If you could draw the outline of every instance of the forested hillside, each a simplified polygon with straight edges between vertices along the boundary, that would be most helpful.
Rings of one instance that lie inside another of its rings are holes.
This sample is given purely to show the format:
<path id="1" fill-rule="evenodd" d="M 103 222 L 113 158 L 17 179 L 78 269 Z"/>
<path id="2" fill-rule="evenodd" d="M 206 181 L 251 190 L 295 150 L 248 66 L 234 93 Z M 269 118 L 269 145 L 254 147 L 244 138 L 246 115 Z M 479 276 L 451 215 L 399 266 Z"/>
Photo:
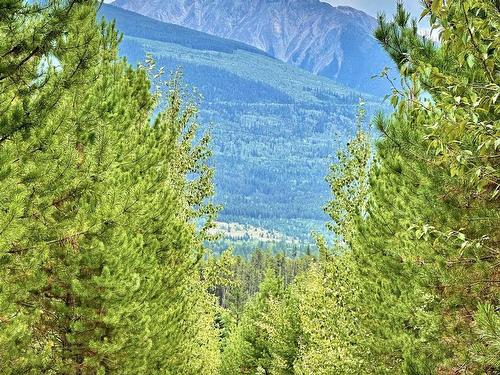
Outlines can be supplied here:
<path id="1" fill-rule="evenodd" d="M 383 95 L 391 88 L 387 81 L 372 81 L 370 77 L 377 74 L 390 64 L 390 60 L 373 36 L 373 32 L 376 26 L 376 19 L 359 10 L 345 6 L 334 7 L 324 1 L 316 0 L 175 0 L 115 0 L 113 5 L 162 21 L 184 26 L 214 35 L 239 41 L 261 49 L 277 59 L 329 78 L 343 85 L 376 95 Z"/>
<path id="2" fill-rule="evenodd" d="M 219 221 L 243 224 L 276 231 L 288 237 L 309 241 L 311 230 L 322 230 L 327 219 L 320 207 L 328 200 L 328 186 L 323 180 L 326 169 L 334 157 L 336 148 L 354 134 L 353 120 L 360 97 L 364 96 L 372 112 L 379 108 L 382 99 L 360 93 L 279 61 L 252 47 L 226 39 L 219 38 L 175 25 L 163 23 L 116 7 L 104 5 L 99 12 L 109 20 L 115 20 L 117 29 L 125 34 L 119 51 L 133 64 L 144 62 L 147 53 L 151 54 L 158 68 L 163 68 L 167 72 L 181 68 L 186 82 L 203 96 L 200 105 L 200 121 L 205 125 L 212 124 L 216 198 L 224 207 L 219 216 Z"/>
<path id="3" fill-rule="evenodd" d="M 218 215 L 210 160 L 213 143 L 200 120 L 198 106 L 179 75 L 165 76 L 150 57 L 140 66 L 133 66 L 118 55 L 120 40 L 114 24 L 98 20 L 99 1 L 64 0 L 39 3 L 11 0 L 0 3 L 0 374 L 135 374 L 212 374 L 335 375 L 339 374 L 492 375 L 500 374 L 500 30 L 500 2 L 493 0 L 426 1 L 423 17 L 440 33 L 439 44 L 422 37 L 401 3 L 393 17 L 380 16 L 374 35 L 398 67 L 402 78 L 389 97 L 394 112 L 372 116 L 363 102 L 352 117 L 353 135 L 338 148 L 337 157 L 323 173 L 330 192 L 328 202 L 323 207 L 334 243 L 315 233 L 315 248 L 304 253 L 255 250 L 246 257 L 234 255 L 230 248 L 214 256 L 207 248 Z M 370 120 L 381 134 L 375 137 L 366 125 Z"/>

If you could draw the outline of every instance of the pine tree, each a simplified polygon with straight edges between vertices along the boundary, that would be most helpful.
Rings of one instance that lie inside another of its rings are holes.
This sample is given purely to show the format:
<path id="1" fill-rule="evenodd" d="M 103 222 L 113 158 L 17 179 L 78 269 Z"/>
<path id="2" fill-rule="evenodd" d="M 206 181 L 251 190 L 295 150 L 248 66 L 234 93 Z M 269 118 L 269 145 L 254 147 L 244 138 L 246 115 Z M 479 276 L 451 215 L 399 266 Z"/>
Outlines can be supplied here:
<path id="1" fill-rule="evenodd" d="M 416 24 L 400 3 L 393 21 L 381 16 L 376 35 L 400 69 L 402 77 L 401 90 L 395 84 L 391 101 L 396 111 L 390 116 L 377 115 L 374 121 L 382 136 L 376 145 L 375 159 L 371 163 L 367 145 L 358 136 L 340 156 L 340 163 L 332 168 L 328 180 L 332 188 L 333 201 L 325 208 L 332 218 L 337 241 L 332 251 L 320 238 L 321 261 L 318 268 L 310 270 L 296 284 L 301 333 L 299 351 L 294 367 L 297 373 L 339 373 L 394 374 L 466 373 L 493 374 L 498 372 L 498 254 L 498 143 L 499 128 L 497 100 L 499 96 L 498 43 L 499 7 L 496 1 L 461 0 L 454 2 L 428 1 L 423 15 L 429 15 L 431 24 L 440 31 L 440 44 L 436 44 L 418 35 Z"/>
<path id="2" fill-rule="evenodd" d="M 221 373 L 226 375 L 242 373 L 256 374 L 285 373 L 283 372 L 271 372 L 274 366 L 274 361 L 275 357 L 270 342 L 273 336 L 270 329 L 272 323 L 270 322 L 271 311 L 276 302 L 283 298 L 284 288 L 282 282 L 278 279 L 273 271 L 269 269 L 259 288 L 259 292 L 247 303 L 244 310 L 240 321 L 233 327 L 222 357 L 222 362 Z"/>
<path id="3" fill-rule="evenodd" d="M 151 122 L 158 96 L 151 93 L 147 68 L 134 69 L 117 57 L 118 39 L 113 25 L 96 22 L 97 1 L 53 1 L 44 6 L 13 1 L 2 4 L 0 53 L 4 56 L 0 70 L 0 206 L 0 373 L 31 373 L 91 374 L 96 373 L 162 373 L 183 374 L 216 373 L 218 368 L 218 346 L 213 304 L 199 278 L 198 265 L 216 209 L 205 200 L 214 192 L 211 183 L 212 171 L 204 164 L 209 154 L 207 136 L 195 143 L 197 131 L 196 107 L 183 99 L 176 78 L 169 86 L 167 109 Z M 203 229 L 198 230 L 198 220 L 205 222 Z"/>
<path id="4" fill-rule="evenodd" d="M 483 347 L 481 337 L 474 334 L 475 317 L 483 304 L 498 305 L 498 222 L 498 199 L 499 183 L 497 150 L 499 130 L 498 111 L 499 75 L 498 34 L 500 19 L 498 2 L 461 0 L 456 2 L 429 1 L 423 14 L 429 14 L 432 26 L 440 31 L 440 45 L 436 45 L 418 36 L 414 25 L 409 25 L 409 17 L 400 6 L 393 22 L 387 22 L 382 16 L 376 35 L 397 63 L 404 78 L 405 92 L 395 92 L 392 101 L 396 108 L 396 114 L 387 121 L 379 120 L 379 127 L 386 137 L 379 147 L 383 162 L 377 172 L 394 181 L 380 189 L 379 197 L 393 197 L 394 214 L 373 228 L 379 235 L 388 230 L 401 239 L 396 252 L 411 273 L 406 279 L 420 279 L 415 287 L 424 298 L 414 309 L 421 308 L 431 320 L 426 325 L 420 324 L 417 340 L 428 339 L 436 360 L 435 368 L 430 369 L 493 373 L 499 369 L 496 365 L 477 362 L 475 346 Z M 435 365 L 427 358 L 421 357 L 422 349 L 407 355 L 409 369 Z M 383 216 L 379 208 L 372 216 Z M 486 347 L 496 346 L 490 339 Z M 433 100 L 426 100 L 425 93 L 431 96 Z M 490 321 L 495 321 L 491 308 Z"/>

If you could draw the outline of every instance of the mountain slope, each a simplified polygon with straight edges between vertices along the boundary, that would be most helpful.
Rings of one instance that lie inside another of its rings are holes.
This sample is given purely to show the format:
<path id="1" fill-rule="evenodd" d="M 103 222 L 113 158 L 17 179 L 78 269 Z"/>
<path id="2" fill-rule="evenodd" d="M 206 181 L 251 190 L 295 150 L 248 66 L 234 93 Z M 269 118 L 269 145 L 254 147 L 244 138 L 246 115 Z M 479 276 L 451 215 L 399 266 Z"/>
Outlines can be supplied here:
<path id="1" fill-rule="evenodd" d="M 277 231 L 292 237 L 307 238 L 310 230 L 321 228 L 326 218 L 321 209 L 328 196 L 328 187 L 323 181 L 337 144 L 352 134 L 355 114 L 360 93 L 336 84 L 330 80 L 284 63 L 250 47 L 170 24 L 162 23 L 116 7 L 103 6 L 100 13 L 110 20 L 114 19 L 119 30 L 125 33 L 120 52 L 133 63 L 144 61 L 145 53 L 151 53 L 159 66 L 172 70 L 182 66 L 186 81 L 204 95 L 200 115 L 203 124 L 213 123 L 212 131 L 216 174 L 217 201 L 225 205 L 220 217 L 220 221 L 240 223 Z M 376 99 L 368 96 L 369 107 L 378 108 Z"/>
<path id="2" fill-rule="evenodd" d="M 388 87 L 380 82 L 373 82 L 370 77 L 382 71 L 384 67 L 393 65 L 372 35 L 377 22 L 374 18 L 353 8 L 340 6 L 335 7 L 317 0 L 144 0 L 115 0 L 114 5 L 163 21 L 181 25 L 222 37 L 237 40 L 256 47 L 281 60 L 303 68 L 316 74 L 324 75 L 350 87 L 377 94 L 386 94 Z"/>

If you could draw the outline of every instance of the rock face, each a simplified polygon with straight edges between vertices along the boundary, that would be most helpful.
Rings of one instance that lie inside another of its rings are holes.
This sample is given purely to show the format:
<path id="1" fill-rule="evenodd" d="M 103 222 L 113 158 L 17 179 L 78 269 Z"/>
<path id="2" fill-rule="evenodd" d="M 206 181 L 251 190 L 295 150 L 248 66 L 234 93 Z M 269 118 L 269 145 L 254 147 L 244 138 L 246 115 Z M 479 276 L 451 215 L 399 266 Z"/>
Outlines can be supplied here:
<path id="1" fill-rule="evenodd" d="M 388 91 L 385 83 L 379 80 L 375 81 L 369 78 L 391 64 L 384 52 L 372 35 L 377 21 L 363 12 L 350 7 L 335 7 L 317 0 L 117 0 L 112 4 L 162 21 L 180 25 L 193 29 L 226 38 L 240 41 L 258 48 L 281 60 L 295 65 L 317 74 L 326 76 L 350 87 L 376 94 L 384 94 Z"/>

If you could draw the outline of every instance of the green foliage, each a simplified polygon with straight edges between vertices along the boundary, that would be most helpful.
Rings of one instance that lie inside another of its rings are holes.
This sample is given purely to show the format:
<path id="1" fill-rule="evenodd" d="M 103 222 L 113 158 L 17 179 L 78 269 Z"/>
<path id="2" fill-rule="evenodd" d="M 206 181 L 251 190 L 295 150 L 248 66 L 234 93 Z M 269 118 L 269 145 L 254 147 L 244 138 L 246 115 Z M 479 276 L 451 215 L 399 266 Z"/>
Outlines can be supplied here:
<path id="1" fill-rule="evenodd" d="M 151 94 L 147 69 L 133 69 L 117 56 L 118 39 L 112 25 L 96 23 L 97 1 L 52 1 L 43 6 L 13 1 L 1 5 L 0 40 L 0 214 L 0 373 L 5 374 L 68 374 L 141 373 L 182 374 L 217 373 L 219 364 L 217 333 L 214 326 L 214 302 L 199 279 L 198 265 L 215 210 L 207 200 L 214 192 L 211 184 L 212 170 L 206 166 L 208 138 L 194 139 L 197 132 L 196 107 L 182 97 L 176 78 L 170 83 L 166 110 L 157 116 L 151 126 L 157 95 Z M 194 223 L 201 219 L 206 224 L 200 231 Z"/>
<path id="2" fill-rule="evenodd" d="M 498 1 L 460 0 L 452 2 L 427 1 L 424 13 L 440 33 L 439 46 L 420 36 L 401 4 L 392 22 L 381 16 L 376 36 L 402 71 L 401 89 L 394 85 L 392 116 L 378 115 L 373 121 L 382 134 L 372 155 L 370 137 L 362 128 L 365 110 L 361 107 L 356 134 L 327 176 L 333 200 L 325 206 L 335 237 L 333 248 L 318 234 L 319 259 L 292 248 L 292 258 L 282 250 L 257 251 L 246 257 L 224 252 L 219 256 L 205 255 L 204 244 L 210 240 L 217 208 L 211 203 L 213 170 L 208 166 L 210 137 L 199 134 L 197 102 L 188 98 L 177 74 L 164 88 L 152 58 L 136 70 L 117 57 L 118 41 L 114 26 L 96 22 L 97 1 L 50 1 L 44 6 L 11 0 L 0 4 L 0 296 L 0 373 L 5 374 L 330 374 L 496 374 L 500 371 L 499 264 L 499 84 L 498 31 L 500 12 Z M 166 109 L 154 116 L 161 99 Z M 148 76 L 155 77 L 153 91 Z"/>
<path id="3" fill-rule="evenodd" d="M 329 174 L 326 179 L 331 189 L 333 199 L 325 206 L 325 212 L 329 214 L 333 222 L 328 225 L 329 229 L 337 234 L 340 240 L 350 243 L 356 219 L 361 217 L 366 213 L 367 193 L 369 185 L 368 176 L 370 168 L 371 154 L 371 141 L 368 132 L 364 131 L 362 128 L 366 115 L 363 102 L 361 102 L 357 120 L 357 132 L 354 139 L 349 142 L 346 151 L 338 151 L 337 158 L 337 162 L 331 165 Z"/>
<path id="4" fill-rule="evenodd" d="M 393 95 L 394 114 L 389 119 L 379 115 L 374 121 L 384 137 L 377 143 L 377 151 L 371 173 L 365 215 L 363 201 L 353 210 L 349 200 L 337 191 L 351 185 L 337 184 L 338 179 L 330 179 L 336 202 L 328 207 L 333 211 L 332 217 L 342 225 L 334 227 L 337 234 L 348 239 L 353 265 L 359 271 L 353 272 L 350 291 L 359 290 L 364 304 L 352 303 L 349 316 L 357 321 L 358 329 L 345 336 L 345 342 L 354 342 L 377 361 L 365 361 L 362 373 L 395 373 L 422 374 L 448 372 L 494 373 L 499 369 L 489 352 L 496 347 L 492 315 L 487 321 L 483 312 L 475 313 L 481 304 L 498 305 L 498 160 L 494 144 L 499 135 L 498 108 L 498 68 L 488 60 L 497 61 L 498 11 L 493 2 L 459 1 L 445 4 L 436 1 L 428 4 L 432 25 L 441 32 L 440 45 L 436 45 L 419 36 L 403 7 L 399 4 L 394 20 L 389 22 L 382 16 L 376 35 L 398 65 L 403 77 L 401 90 L 395 87 Z M 352 176 L 364 180 L 363 170 L 344 162 L 340 164 L 341 176 L 352 182 Z M 466 58 L 478 48 L 486 48 L 489 53 L 481 57 L 485 63 L 473 64 Z M 354 222 L 343 220 L 346 212 L 353 212 Z M 366 199 L 362 185 L 356 192 Z M 358 331 L 368 333 L 359 341 Z M 349 371 L 358 372 L 357 368 L 349 366 Z M 475 28 L 481 28 L 482 32 L 474 34 Z M 476 325 L 483 327 L 474 333 Z M 326 262 L 338 262 L 327 258 Z"/>
<path id="5" fill-rule="evenodd" d="M 293 332 L 288 332 L 291 328 L 288 324 L 287 317 L 281 309 L 280 299 L 284 298 L 284 286 L 281 280 L 277 278 L 273 271 L 268 270 L 260 286 L 259 291 L 246 305 L 240 322 L 233 330 L 223 353 L 222 374 L 235 374 L 239 373 L 258 374 L 265 374 L 270 372 L 289 375 L 291 362 L 287 361 L 287 352 L 288 346 L 286 341 L 273 342 L 278 337 L 288 340 L 293 339 Z M 289 357 L 293 358 L 293 354 Z"/>
<path id="6" fill-rule="evenodd" d="M 500 333 L 499 329 L 500 325 L 500 313 L 494 309 L 493 305 L 487 304 L 479 306 L 478 310 L 475 317 L 475 330 L 479 338 L 473 349 L 475 361 L 488 368 L 496 369 L 500 368 Z"/>
<path id="7" fill-rule="evenodd" d="M 309 268 L 311 264 L 317 261 L 316 257 L 310 254 L 302 256 L 293 255 L 282 252 L 273 253 L 269 250 L 262 250 L 258 248 L 254 248 L 252 253 L 247 256 L 235 255 L 228 249 L 218 256 L 210 255 L 203 264 L 202 273 L 204 279 L 210 292 L 219 298 L 219 305 L 229 311 L 238 321 L 246 304 L 258 292 L 267 272 L 271 270 L 284 286 L 292 284 L 297 276 Z"/>
<path id="8" fill-rule="evenodd" d="M 387 218 L 384 230 L 390 229 L 394 235 L 414 232 L 413 236 L 404 236 L 395 253 L 405 262 L 418 267 L 411 273 L 421 279 L 420 287 L 440 303 L 428 312 L 441 327 L 434 341 L 441 349 L 443 358 L 438 360 L 437 368 L 462 368 L 472 372 L 495 371 L 496 366 L 478 366 L 470 350 L 472 344 L 481 340 L 470 331 L 474 324 L 474 313 L 482 303 L 498 304 L 498 196 L 499 182 L 497 149 L 500 132 L 498 97 L 499 93 L 498 41 L 500 16 L 495 1 L 473 1 L 463 0 L 447 4 L 434 0 L 423 13 L 430 13 L 432 26 L 440 31 L 440 47 L 435 46 L 418 37 L 404 22 L 386 23 L 382 20 L 377 36 L 388 50 L 395 50 L 396 45 L 409 49 L 405 56 L 401 55 L 398 62 L 408 88 L 404 93 L 394 93 L 401 97 L 396 107 L 397 113 L 388 122 L 380 121 L 380 127 L 387 137 L 378 148 L 383 162 L 376 172 L 389 176 L 397 174 L 398 182 L 394 181 L 394 194 L 387 185 L 378 193 L 404 200 L 395 207 L 404 215 L 398 215 L 397 225 L 392 224 L 397 218 Z M 431 95 L 432 99 L 425 99 L 425 92 Z M 381 209 L 375 214 L 382 216 Z M 430 361 L 420 358 L 421 363 Z M 404 19 L 400 14 L 395 18 Z"/>
<path id="9" fill-rule="evenodd" d="M 303 273 L 284 292 L 266 300 L 261 308 L 264 314 L 251 322 L 267 343 L 266 348 L 241 354 L 245 361 L 267 359 L 264 373 L 280 373 L 272 364 L 272 358 L 281 358 L 276 347 L 287 348 L 287 371 L 300 374 L 495 374 L 499 372 L 499 226 L 499 174 L 498 153 L 500 130 L 498 98 L 500 77 L 498 51 L 500 11 L 497 1 L 462 0 L 450 2 L 427 1 L 423 15 L 429 15 L 432 27 L 440 32 L 440 43 L 436 44 L 418 35 L 416 25 L 399 4 L 393 21 L 381 16 L 376 36 L 400 68 L 402 79 L 400 89 L 395 83 L 391 101 L 395 110 L 391 116 L 378 115 L 373 121 L 382 134 L 371 161 L 370 143 L 361 131 L 339 156 L 339 163 L 332 167 L 328 179 L 334 200 L 325 207 L 331 218 L 336 241 L 332 249 L 319 235 L 320 262 Z M 276 327 L 296 327 L 290 331 L 268 329 L 267 320 L 271 315 Z M 283 324 L 273 311 L 275 305 L 287 323 Z M 282 332 L 289 340 L 271 333 Z M 244 334 L 239 342 L 249 342 Z"/>
<path id="10" fill-rule="evenodd" d="M 294 366 L 295 374 L 355 374 L 364 373 L 365 361 L 369 361 L 372 356 L 360 344 L 366 337 L 366 332 L 359 324 L 358 307 L 365 302 L 361 298 L 359 287 L 355 283 L 357 272 L 349 255 L 334 257 L 329 260 L 324 260 L 316 267 L 301 275 L 292 291 L 297 301 L 297 310 L 293 315 L 295 320 L 299 319 L 302 333 L 298 341 L 299 345 L 299 351 Z"/>

